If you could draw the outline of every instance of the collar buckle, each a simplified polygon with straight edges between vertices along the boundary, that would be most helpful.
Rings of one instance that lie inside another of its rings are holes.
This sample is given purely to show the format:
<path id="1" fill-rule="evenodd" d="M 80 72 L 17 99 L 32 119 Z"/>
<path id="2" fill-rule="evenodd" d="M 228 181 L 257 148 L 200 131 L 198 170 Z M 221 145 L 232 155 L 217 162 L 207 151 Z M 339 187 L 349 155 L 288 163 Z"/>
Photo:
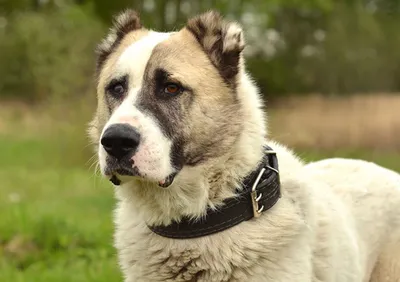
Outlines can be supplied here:
<path id="1" fill-rule="evenodd" d="M 237 192 L 240 197 L 232 197 L 224 200 L 224 204 L 220 209 L 216 210 L 211 208 L 207 209 L 207 215 L 204 220 L 194 221 L 189 217 L 185 216 L 181 221 L 174 221 L 168 225 L 147 226 L 157 235 L 169 238 L 184 239 L 202 237 L 222 231 L 255 217 L 260 217 L 262 213 L 274 206 L 281 196 L 278 162 L 276 154 L 270 147 L 266 146 L 262 163 L 245 178 L 242 184 L 243 189 L 238 189 Z"/>
<path id="2" fill-rule="evenodd" d="M 252 186 L 251 195 L 252 204 L 253 210 L 253 216 L 257 218 L 258 217 L 259 217 L 264 209 L 264 205 L 260 205 L 259 201 L 260 201 L 262 197 L 262 193 L 258 194 L 257 189 L 257 185 L 258 187 L 261 178 L 264 174 L 266 171 L 266 169 L 269 169 L 273 171 L 277 174 L 279 174 L 279 170 L 269 165 L 267 165 L 261 169 L 255 181 Z M 268 149 L 263 152 L 267 155 L 276 155 L 275 151 L 271 149 Z"/>
<path id="3" fill-rule="evenodd" d="M 265 172 L 267 170 L 264 168 L 262 168 L 259 173 L 254 183 L 253 184 L 251 192 L 251 197 L 253 209 L 253 214 L 256 218 L 260 216 L 264 208 L 263 204 L 260 208 L 259 203 L 259 202 L 262 196 L 262 193 L 258 194 L 257 191 L 257 187 L 261 178 Z"/>

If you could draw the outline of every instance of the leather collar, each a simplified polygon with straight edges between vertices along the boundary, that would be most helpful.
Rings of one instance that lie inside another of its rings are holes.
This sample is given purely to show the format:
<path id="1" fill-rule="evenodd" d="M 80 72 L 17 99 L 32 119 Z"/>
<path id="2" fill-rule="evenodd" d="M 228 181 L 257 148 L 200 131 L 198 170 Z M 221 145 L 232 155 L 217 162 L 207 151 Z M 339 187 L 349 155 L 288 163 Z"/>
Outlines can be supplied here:
<path id="1" fill-rule="evenodd" d="M 167 226 L 148 226 L 152 231 L 157 234 L 164 237 L 179 239 L 183 239 L 194 238 L 208 235 L 222 231 L 255 217 L 259 217 L 262 213 L 273 207 L 281 196 L 278 163 L 276 153 L 269 147 L 265 147 L 265 151 L 263 159 L 258 168 L 245 178 L 243 182 L 243 188 L 238 191 L 238 196 L 233 198 L 226 199 L 221 207 L 215 210 L 209 209 L 205 217 L 195 221 L 185 217 L 179 222 L 174 222 Z"/>

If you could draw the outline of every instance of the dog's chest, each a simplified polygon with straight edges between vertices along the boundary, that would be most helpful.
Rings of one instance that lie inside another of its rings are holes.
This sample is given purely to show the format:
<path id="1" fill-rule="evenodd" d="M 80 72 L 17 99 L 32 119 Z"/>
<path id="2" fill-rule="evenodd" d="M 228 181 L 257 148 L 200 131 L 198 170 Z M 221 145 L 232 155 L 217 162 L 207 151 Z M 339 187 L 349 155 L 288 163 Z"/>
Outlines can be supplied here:
<path id="1" fill-rule="evenodd" d="M 120 252 L 121 264 L 129 263 L 124 271 L 127 277 L 127 282 L 140 281 L 170 281 L 183 282 L 190 281 L 197 282 L 238 281 L 232 278 L 232 273 L 237 269 L 230 262 L 218 260 L 218 255 L 214 255 L 206 249 L 208 247 L 205 244 L 203 249 L 195 248 L 187 248 L 183 250 L 168 244 L 158 244 L 148 245 L 145 249 L 138 244 L 136 247 L 131 244 L 131 251 L 128 259 L 128 254 L 124 251 Z"/>
<path id="2" fill-rule="evenodd" d="M 127 233 L 122 234 L 121 229 L 116 235 L 118 252 L 121 266 L 125 277 L 127 277 L 126 282 L 152 281 L 201 282 L 216 282 L 227 281 L 231 282 L 242 281 L 251 273 L 255 281 L 266 281 L 262 279 L 258 280 L 255 278 L 265 270 L 257 268 L 259 255 L 253 254 L 247 257 L 242 254 L 247 251 L 232 245 L 227 245 L 211 240 L 200 240 L 194 243 L 193 240 L 179 241 L 171 241 L 170 239 L 156 238 L 150 234 L 142 231 L 135 234 L 130 233 L 129 240 L 125 240 L 128 238 Z"/>
<path id="3" fill-rule="evenodd" d="M 295 281 L 291 278 L 299 276 L 299 269 L 309 269 L 309 258 L 300 258 L 294 254 L 299 251 L 300 247 L 293 248 L 293 242 L 298 242 L 304 229 L 304 222 L 289 204 L 291 202 L 282 200 L 273 213 L 266 214 L 260 219 L 263 223 L 252 221 L 244 222 L 226 231 L 212 235 L 195 239 L 177 240 L 161 237 L 155 234 L 138 218 L 134 217 L 135 212 L 122 205 L 117 209 L 115 242 L 118 250 L 120 264 L 126 278 L 125 282 L 158 281 L 228 282 L 245 281 L 251 277 L 251 282 L 274 281 Z M 293 270 L 279 267 L 280 263 L 284 265 L 294 265 Z M 309 277 L 305 277 L 302 281 L 310 281 Z M 308 247 L 307 243 L 300 246 Z M 303 273 L 311 273 L 307 271 Z"/>
<path id="4" fill-rule="evenodd" d="M 291 271 L 277 267 L 278 263 L 276 255 L 269 249 L 267 244 L 263 246 L 249 242 L 245 246 L 239 237 L 234 243 L 230 238 L 224 240 L 221 235 L 221 240 L 200 240 L 196 243 L 192 240 L 172 241 L 168 239 L 156 238 L 149 233 L 141 235 L 145 235 L 138 237 L 133 236 L 131 241 L 118 246 L 120 262 L 127 282 L 169 281 L 182 282 L 235 282 L 251 280 L 253 282 L 278 281 L 292 281 L 293 277 L 297 277 L 299 269 L 309 269 L 309 260 L 299 260 L 292 254 L 278 258 L 284 265 L 296 265 L 296 276 Z M 311 281 L 308 276 L 300 281 Z"/>
<path id="5" fill-rule="evenodd" d="M 201 256 L 198 252 L 193 250 L 179 251 L 170 250 L 166 252 L 160 250 L 148 255 L 154 258 L 150 261 L 141 263 L 137 265 L 142 270 L 140 279 L 144 281 L 181 281 L 179 282 L 188 281 L 207 281 L 203 279 L 210 271 L 209 267 L 205 263 Z"/>

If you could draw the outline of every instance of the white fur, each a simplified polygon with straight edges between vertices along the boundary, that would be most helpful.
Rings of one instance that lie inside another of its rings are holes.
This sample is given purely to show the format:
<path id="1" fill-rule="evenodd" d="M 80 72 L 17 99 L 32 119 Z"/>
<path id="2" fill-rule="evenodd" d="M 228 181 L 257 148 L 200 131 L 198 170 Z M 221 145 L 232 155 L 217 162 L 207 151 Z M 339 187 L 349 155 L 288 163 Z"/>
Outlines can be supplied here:
<path id="1" fill-rule="evenodd" d="M 400 177 L 397 173 L 363 161 L 347 160 L 327 160 L 306 165 L 293 155 L 291 151 L 278 143 L 268 142 L 277 152 L 280 170 L 282 197 L 274 207 L 267 211 L 259 218 L 244 222 L 228 230 L 209 236 L 187 240 L 177 240 L 165 238 L 152 233 L 145 224 L 169 223 L 183 215 L 196 217 L 201 216 L 208 206 L 217 206 L 222 199 L 231 196 L 238 181 L 254 168 L 261 156 L 266 132 L 261 100 L 255 87 L 242 67 L 239 77 L 237 93 L 245 123 L 242 135 L 229 153 L 229 158 L 220 158 L 192 168 L 184 167 L 171 187 L 164 190 L 149 183 L 128 182 L 115 189 L 118 201 L 115 217 L 116 228 L 115 243 L 126 282 L 171 281 L 202 281 L 206 282 L 235 281 L 318 282 L 393 282 L 400 281 Z M 163 138 L 151 118 L 143 116 L 132 107 L 135 94 L 134 89 L 127 99 L 111 118 L 110 123 L 130 117 L 136 126 L 147 126 L 140 131 L 154 138 Z M 155 153 L 141 156 L 155 161 L 149 166 L 153 171 L 159 166 L 160 175 L 168 172 L 167 165 L 157 162 L 168 149 L 168 140 L 155 139 L 164 145 L 146 143 L 155 148 Z M 206 180 L 216 171 L 222 172 L 214 184 L 221 193 L 218 197 L 211 197 L 210 183 Z M 140 78 L 145 58 L 142 64 L 131 66 L 140 70 L 129 70 Z M 136 55 L 127 50 L 129 59 Z"/>
<path id="2" fill-rule="evenodd" d="M 117 73 L 120 72 L 125 74 L 129 74 L 132 79 L 131 85 L 135 87 L 139 87 L 141 85 L 146 65 L 155 46 L 161 42 L 169 38 L 172 33 L 164 33 L 160 32 L 150 31 L 148 35 L 139 40 L 135 42 L 130 46 L 123 52 L 118 60 L 117 65 L 114 71 Z"/>
<path id="3" fill-rule="evenodd" d="M 113 76 L 118 77 L 124 75 L 129 74 L 129 92 L 127 96 L 114 112 L 103 129 L 101 136 L 110 125 L 118 123 L 126 123 L 131 125 L 136 128 L 141 135 L 141 141 L 136 153 L 132 158 L 134 162 L 134 166 L 138 168 L 140 173 L 147 178 L 157 182 L 163 180 L 169 175 L 174 172 L 170 162 L 171 141 L 163 134 L 153 117 L 139 110 L 135 105 L 138 93 L 142 84 L 145 68 L 154 47 L 159 43 L 167 39 L 171 35 L 168 33 L 162 33 L 151 31 L 148 35 L 129 46 L 120 56 L 113 71 Z M 103 147 L 99 145 L 99 160 L 101 171 L 104 171 L 106 164 L 105 160 L 106 153 Z"/>
<path id="4" fill-rule="evenodd" d="M 223 49 L 224 52 L 236 49 L 242 49 L 244 46 L 244 41 L 242 29 L 240 25 L 235 23 L 230 23 L 228 27 L 224 42 Z"/>

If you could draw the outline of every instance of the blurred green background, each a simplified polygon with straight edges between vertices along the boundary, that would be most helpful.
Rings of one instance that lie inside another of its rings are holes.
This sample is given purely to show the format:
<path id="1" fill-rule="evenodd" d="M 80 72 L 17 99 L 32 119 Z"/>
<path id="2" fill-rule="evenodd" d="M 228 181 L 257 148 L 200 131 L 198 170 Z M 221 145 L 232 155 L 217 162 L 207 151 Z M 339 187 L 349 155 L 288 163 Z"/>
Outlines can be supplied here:
<path id="1" fill-rule="evenodd" d="M 86 137 L 86 126 L 94 112 L 95 104 L 94 49 L 109 27 L 112 15 L 127 7 L 139 10 L 145 26 L 159 30 L 177 29 L 183 26 L 188 17 L 211 8 L 219 10 L 227 17 L 240 22 L 245 30 L 247 67 L 261 89 L 267 104 L 271 136 L 295 149 L 306 161 L 335 156 L 364 158 L 400 172 L 400 35 L 400 0 L 207 0 L 203 1 L 167 0 L 101 0 L 0 0 L 0 272 L 0 281 L 121 281 L 114 249 L 112 245 L 112 209 L 114 204 L 112 187 L 95 173 L 96 157 Z"/>

